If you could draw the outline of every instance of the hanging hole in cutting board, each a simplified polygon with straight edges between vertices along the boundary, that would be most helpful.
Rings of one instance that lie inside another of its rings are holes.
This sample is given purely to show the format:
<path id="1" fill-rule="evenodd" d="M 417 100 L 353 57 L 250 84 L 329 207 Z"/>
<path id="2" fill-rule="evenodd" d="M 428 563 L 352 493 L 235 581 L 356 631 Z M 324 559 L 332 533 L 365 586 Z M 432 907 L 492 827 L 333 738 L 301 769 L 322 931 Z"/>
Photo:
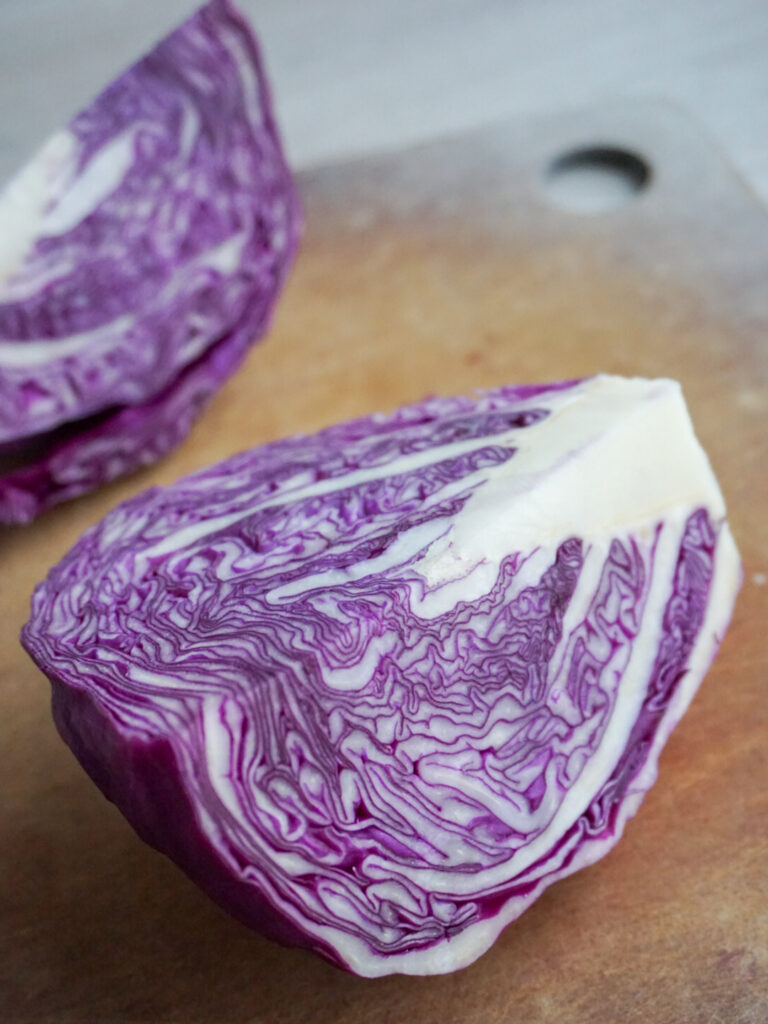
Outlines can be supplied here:
<path id="1" fill-rule="evenodd" d="M 651 179 L 651 166 L 643 157 L 636 153 L 621 148 L 608 146 L 591 146 L 571 150 L 554 159 L 544 173 L 544 191 L 549 201 L 566 210 L 578 213 L 599 213 L 617 208 L 633 200 L 648 187 Z"/>

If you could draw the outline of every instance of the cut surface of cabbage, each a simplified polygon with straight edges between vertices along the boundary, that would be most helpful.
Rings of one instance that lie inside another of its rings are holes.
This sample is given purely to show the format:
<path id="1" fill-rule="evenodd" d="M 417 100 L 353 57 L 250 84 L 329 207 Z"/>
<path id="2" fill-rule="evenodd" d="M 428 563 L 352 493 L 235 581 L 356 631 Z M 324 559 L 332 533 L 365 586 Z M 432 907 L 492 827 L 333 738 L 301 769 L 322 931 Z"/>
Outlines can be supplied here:
<path id="1" fill-rule="evenodd" d="M 500 388 L 468 397 L 440 398 L 263 446 L 122 504 L 82 538 L 36 591 L 23 643 L 52 682 L 57 726 L 88 772 L 146 840 L 169 855 L 216 900 L 239 918 L 282 942 L 304 945 L 359 975 L 445 973 L 474 962 L 550 883 L 596 861 L 612 847 L 655 779 L 660 750 L 692 698 L 724 635 L 740 580 L 739 558 L 725 518 L 724 499 L 695 435 L 677 383 L 601 376 L 558 384 Z"/>
<path id="2" fill-rule="evenodd" d="M 201 409 L 266 329 L 296 247 L 300 221 L 297 194 L 281 148 L 259 49 L 249 25 L 227 0 L 212 0 L 113 82 L 46 145 L 0 194 L 0 522 L 26 522 L 48 507 L 159 458 L 185 436 Z"/>

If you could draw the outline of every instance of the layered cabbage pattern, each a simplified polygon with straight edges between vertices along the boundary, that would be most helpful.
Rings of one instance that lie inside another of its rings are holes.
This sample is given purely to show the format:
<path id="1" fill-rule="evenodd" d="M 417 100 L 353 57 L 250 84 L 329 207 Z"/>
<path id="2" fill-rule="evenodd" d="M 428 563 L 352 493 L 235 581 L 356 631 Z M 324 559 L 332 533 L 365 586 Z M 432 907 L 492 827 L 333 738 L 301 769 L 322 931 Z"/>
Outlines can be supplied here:
<path id="1" fill-rule="evenodd" d="M 590 476 L 633 471 L 588 458 L 630 413 L 613 409 L 637 404 L 638 444 L 644 441 L 643 417 L 678 408 L 679 392 L 600 378 L 544 388 L 502 389 L 466 399 L 439 399 L 263 447 L 121 505 L 80 541 L 37 591 L 23 642 L 53 682 L 58 727 L 91 774 L 148 840 L 169 854 L 230 911 L 282 941 L 302 943 L 359 974 L 436 973 L 469 964 L 554 880 L 598 859 L 614 844 L 654 778 L 659 749 L 690 699 L 725 628 L 737 583 L 738 563 L 712 474 L 691 481 L 691 501 L 637 522 L 562 536 L 548 535 L 542 512 L 540 545 L 517 547 L 519 509 L 537 493 L 529 465 L 539 457 L 547 479 L 573 460 L 583 460 L 585 488 L 598 486 Z M 600 404 L 606 392 L 612 401 L 602 421 Z"/>
<path id="2" fill-rule="evenodd" d="M 239 364 L 248 348 L 265 331 L 296 247 L 300 218 L 297 196 L 281 149 L 260 54 L 250 28 L 227 0 L 212 0 L 107 88 L 46 145 L 0 196 L 0 499 L 0 522 L 26 521 L 45 508 L 158 458 L 181 440 L 207 400 Z"/>

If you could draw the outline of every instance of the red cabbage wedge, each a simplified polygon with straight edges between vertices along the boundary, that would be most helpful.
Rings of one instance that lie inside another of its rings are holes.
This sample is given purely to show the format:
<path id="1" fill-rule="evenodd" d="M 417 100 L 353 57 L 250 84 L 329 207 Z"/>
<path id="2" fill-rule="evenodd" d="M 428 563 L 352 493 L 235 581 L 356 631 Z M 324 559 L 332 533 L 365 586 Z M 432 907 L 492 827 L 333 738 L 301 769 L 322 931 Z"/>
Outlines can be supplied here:
<path id="1" fill-rule="evenodd" d="M 726 629 L 741 573 L 719 489 L 692 427 L 677 383 L 600 377 L 560 385 L 503 388 L 467 398 L 439 398 L 255 449 L 120 505 L 80 540 L 37 590 L 22 642 L 52 683 L 55 723 L 89 774 L 147 842 L 164 851 L 232 914 L 282 942 L 305 945 L 359 975 L 444 973 L 473 962 L 550 883 L 596 861 L 615 844 L 655 778 L 660 749 L 692 698 Z"/>
<path id="2" fill-rule="evenodd" d="M 26 522 L 49 506 L 157 459 L 185 436 L 204 404 L 238 365 L 250 345 L 264 332 L 295 249 L 299 225 L 299 205 L 274 122 L 266 80 L 252 30 L 227 0 L 212 0 L 113 83 L 49 142 L 0 195 L 0 522 Z"/>

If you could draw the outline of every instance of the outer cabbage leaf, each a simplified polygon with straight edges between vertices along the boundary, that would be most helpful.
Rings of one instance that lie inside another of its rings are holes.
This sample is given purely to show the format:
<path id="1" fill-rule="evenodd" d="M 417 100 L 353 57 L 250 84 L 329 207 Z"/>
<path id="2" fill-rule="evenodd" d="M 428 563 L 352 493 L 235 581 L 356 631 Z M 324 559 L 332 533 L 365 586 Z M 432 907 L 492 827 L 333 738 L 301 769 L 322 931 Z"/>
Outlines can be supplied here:
<path id="1" fill-rule="evenodd" d="M 158 458 L 185 435 L 198 412 L 266 328 L 295 250 L 300 217 L 297 195 L 281 148 L 259 51 L 249 26 L 227 0 L 212 0 L 107 88 L 63 130 L 56 134 L 0 197 L 0 521 L 26 521 L 44 508 Z"/>
<path id="2" fill-rule="evenodd" d="M 655 778 L 660 749 L 694 694 L 726 628 L 739 580 L 739 563 L 718 485 L 692 430 L 679 387 L 671 382 L 602 377 L 551 386 L 501 389 L 466 398 L 438 399 L 264 446 L 122 504 L 82 538 L 36 591 L 22 642 L 51 681 L 57 728 L 91 776 L 146 840 L 170 856 L 217 901 L 242 920 L 282 942 L 304 945 L 359 975 L 442 973 L 470 964 L 552 882 L 598 859 L 612 847 Z"/>

